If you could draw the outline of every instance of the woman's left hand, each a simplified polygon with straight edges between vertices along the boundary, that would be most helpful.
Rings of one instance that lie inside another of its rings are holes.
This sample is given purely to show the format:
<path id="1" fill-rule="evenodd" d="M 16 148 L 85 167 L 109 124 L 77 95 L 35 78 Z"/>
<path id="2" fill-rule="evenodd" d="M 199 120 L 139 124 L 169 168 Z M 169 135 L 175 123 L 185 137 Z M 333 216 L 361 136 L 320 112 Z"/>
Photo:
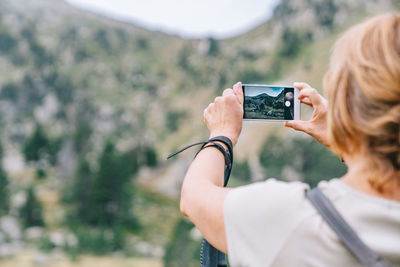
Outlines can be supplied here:
<path id="1" fill-rule="evenodd" d="M 240 81 L 234 85 L 233 89 L 229 88 L 224 90 L 223 95 L 215 98 L 214 102 L 210 104 L 204 111 L 204 119 L 208 128 L 210 132 L 210 138 L 218 136 L 227 136 L 232 142 L 234 146 L 236 144 L 242 129 L 243 113 L 243 96 L 242 85 Z"/>

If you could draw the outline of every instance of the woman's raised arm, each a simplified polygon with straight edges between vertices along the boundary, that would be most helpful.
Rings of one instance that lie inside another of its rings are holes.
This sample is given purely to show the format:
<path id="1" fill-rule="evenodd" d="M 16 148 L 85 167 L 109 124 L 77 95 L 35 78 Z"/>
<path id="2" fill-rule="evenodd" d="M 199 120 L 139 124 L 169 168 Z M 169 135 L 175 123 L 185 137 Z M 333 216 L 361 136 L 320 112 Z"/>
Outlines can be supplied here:
<path id="1" fill-rule="evenodd" d="M 191 220 L 197 227 L 209 243 L 219 250 L 226 253 L 227 249 L 224 223 L 223 216 L 223 207 L 224 201 L 229 189 L 223 187 L 225 162 L 223 154 L 217 149 L 213 147 L 209 147 L 202 150 L 194 160 L 186 173 L 182 187 L 180 206 L 181 212 Z M 233 89 L 225 89 L 223 95 L 219 97 L 204 110 L 204 119 L 210 132 L 210 138 L 218 136 L 226 136 L 231 140 L 233 145 L 235 145 L 242 129 L 243 107 L 243 96 L 241 83 L 237 83 Z"/>

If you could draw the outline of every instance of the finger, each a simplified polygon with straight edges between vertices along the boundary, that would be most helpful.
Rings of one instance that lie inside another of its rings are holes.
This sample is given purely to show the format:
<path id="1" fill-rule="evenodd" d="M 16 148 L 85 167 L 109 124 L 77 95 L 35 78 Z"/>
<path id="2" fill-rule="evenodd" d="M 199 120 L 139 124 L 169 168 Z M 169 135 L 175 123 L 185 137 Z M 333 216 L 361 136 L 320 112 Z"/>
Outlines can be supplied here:
<path id="1" fill-rule="evenodd" d="M 223 97 L 221 96 L 219 96 L 214 99 L 214 103 L 220 103 L 222 101 Z"/>
<path id="2" fill-rule="evenodd" d="M 204 110 L 204 113 L 208 112 L 214 105 L 214 103 L 210 103 Z"/>
<path id="3" fill-rule="evenodd" d="M 234 94 L 232 93 L 233 94 L 229 94 L 223 97 L 225 98 L 225 99 L 229 105 L 231 104 L 235 104 L 239 103 L 238 97 Z"/>
<path id="4" fill-rule="evenodd" d="M 311 87 L 310 85 L 304 82 L 295 82 L 294 81 L 293 86 L 299 89 L 300 90 L 305 89 L 303 88 Z"/>
<path id="5" fill-rule="evenodd" d="M 308 133 L 309 123 L 308 121 L 296 120 L 292 120 L 290 121 L 286 121 L 284 124 L 285 127 L 293 128 L 294 130 L 301 131 Z"/>
<path id="6" fill-rule="evenodd" d="M 225 96 L 230 94 L 234 94 L 234 91 L 230 88 L 228 88 L 224 90 L 222 96 Z"/>
<path id="7" fill-rule="evenodd" d="M 203 114 L 203 121 L 205 122 L 206 121 L 206 117 L 208 113 L 209 105 L 208 107 L 204 109 Z"/>
<path id="8" fill-rule="evenodd" d="M 243 104 L 243 93 L 242 84 L 243 83 L 239 82 L 234 85 L 233 90 L 235 94 L 238 98 L 240 104 Z"/>
<path id="9" fill-rule="evenodd" d="M 309 87 L 300 91 L 298 98 L 299 100 L 303 100 L 304 98 L 308 98 L 311 103 L 311 105 L 320 105 L 321 103 L 321 98 L 319 94 L 316 89 Z"/>
<path id="10" fill-rule="evenodd" d="M 203 114 L 204 118 L 205 117 L 207 113 L 208 114 L 214 106 L 214 103 L 211 103 L 204 109 Z"/>
<path id="11" fill-rule="evenodd" d="M 306 97 L 302 99 L 301 98 L 300 102 L 307 105 L 312 107 L 312 104 L 309 98 L 307 97 Z"/>

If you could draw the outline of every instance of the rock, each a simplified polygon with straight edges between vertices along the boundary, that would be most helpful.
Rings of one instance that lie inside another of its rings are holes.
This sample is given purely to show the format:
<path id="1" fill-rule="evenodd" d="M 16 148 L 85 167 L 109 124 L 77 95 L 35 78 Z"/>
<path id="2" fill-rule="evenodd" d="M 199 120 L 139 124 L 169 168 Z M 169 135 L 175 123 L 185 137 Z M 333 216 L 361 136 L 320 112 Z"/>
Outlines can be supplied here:
<path id="1" fill-rule="evenodd" d="M 252 154 L 254 155 L 250 155 L 248 162 L 249 164 L 251 175 L 252 182 L 253 181 L 261 181 L 265 179 L 264 175 L 264 171 L 259 159 L 260 158 L 255 155 L 257 154 Z"/>
<path id="2" fill-rule="evenodd" d="M 76 247 L 78 244 L 78 240 L 76 236 L 74 234 L 70 233 L 66 235 L 66 242 L 69 247 Z"/>
<path id="3" fill-rule="evenodd" d="M 20 227 L 16 218 L 9 216 L 5 216 L 0 219 L 0 231 L 4 233 L 8 238 L 16 240 L 21 238 L 21 231 Z"/>
<path id="4" fill-rule="evenodd" d="M 26 200 L 27 196 L 25 191 L 19 191 L 19 192 L 13 195 L 11 199 L 11 204 L 12 208 L 17 209 L 18 209 L 23 206 L 26 202 Z"/>
<path id="5" fill-rule="evenodd" d="M 52 250 L 51 255 L 51 259 L 52 263 L 58 262 L 57 263 L 65 262 L 69 261 L 69 260 L 63 249 L 59 248 L 55 248 L 57 249 Z"/>
<path id="6" fill-rule="evenodd" d="M 144 241 L 137 241 L 134 243 L 135 251 L 138 253 L 142 256 L 156 258 L 161 258 L 164 256 L 165 252 L 163 248 L 158 246 L 156 246 Z M 133 241 L 133 240 L 134 239 L 130 240 Z"/>
<path id="7" fill-rule="evenodd" d="M 61 176 L 66 177 L 71 177 L 74 173 L 74 171 L 76 167 L 76 155 L 74 151 L 73 143 L 70 141 L 66 141 L 68 142 L 64 142 L 57 156 L 57 161 L 59 164 L 60 171 L 63 175 Z"/>
<path id="8" fill-rule="evenodd" d="M 14 255 L 19 252 L 23 249 L 24 245 L 20 240 L 21 236 L 21 231 L 20 227 L 16 218 L 11 216 L 7 216 L 0 218 L 0 257 L 9 257 Z"/>
<path id="9" fill-rule="evenodd" d="M 51 243 L 52 243 L 57 247 L 63 247 L 65 246 L 74 247 L 78 245 L 78 240 L 76 236 L 74 234 L 66 232 L 56 231 L 55 232 L 51 232 L 49 235 L 49 239 Z M 112 236 L 111 239 L 113 238 Z"/>
<path id="10" fill-rule="evenodd" d="M 282 177 L 283 177 L 289 181 L 300 181 L 302 180 L 302 176 L 301 173 L 297 172 L 293 167 L 289 166 L 285 166 L 282 171 Z"/>
<path id="11" fill-rule="evenodd" d="M 34 111 L 34 117 L 35 117 L 37 121 L 41 122 L 43 124 L 48 123 L 56 114 L 59 109 L 60 104 L 57 98 L 53 93 L 49 93 L 44 97 L 43 101 L 43 105 L 35 108 Z"/>
<path id="12" fill-rule="evenodd" d="M 0 257 L 10 257 L 14 255 L 15 253 L 15 252 L 12 245 L 10 244 L 1 244 L 0 247 Z"/>
<path id="13" fill-rule="evenodd" d="M 142 168 L 141 169 L 137 176 L 137 181 L 144 184 L 151 184 L 152 187 L 158 191 L 170 197 L 175 197 L 179 196 L 182 182 L 183 178 L 192 158 L 178 158 L 170 163 L 167 167 L 158 169 Z"/>
<path id="14" fill-rule="evenodd" d="M 193 227 L 191 231 L 190 230 L 190 235 L 193 240 L 200 241 L 202 238 L 202 236 L 200 232 L 197 227 Z"/>
<path id="15" fill-rule="evenodd" d="M 34 257 L 33 262 L 35 263 L 33 264 L 42 265 L 49 265 L 50 261 L 50 257 L 46 254 L 42 253 L 37 253 Z"/>
<path id="16" fill-rule="evenodd" d="M 152 252 L 151 255 L 152 257 L 161 259 L 164 255 L 165 254 L 165 250 L 161 247 L 158 246 L 154 247 Z"/>
<path id="17" fill-rule="evenodd" d="M 144 256 L 147 256 L 151 254 L 152 250 L 153 247 L 149 243 L 142 241 L 140 241 L 136 243 L 135 247 L 138 253 Z"/>
<path id="18" fill-rule="evenodd" d="M 4 243 L 6 243 L 6 238 L 4 233 L 0 232 L 0 245 Z"/>
<path id="19" fill-rule="evenodd" d="M 2 161 L 4 168 L 8 173 L 16 173 L 20 172 L 24 169 L 25 165 L 25 163 L 24 159 L 22 155 L 19 151 L 15 150 L 7 150 L 7 152 Z"/>
<path id="20" fill-rule="evenodd" d="M 66 241 L 66 235 L 64 233 L 57 231 L 55 232 L 51 232 L 49 235 L 49 240 L 56 246 L 60 247 L 65 245 Z"/>
<path id="21" fill-rule="evenodd" d="M 14 255 L 23 250 L 24 246 L 22 242 L 18 241 L 12 241 L 14 242 L 0 244 L 0 257 L 10 257 Z"/>
<path id="22" fill-rule="evenodd" d="M 30 227 L 25 230 L 25 237 L 30 240 L 36 240 L 41 239 L 44 235 L 44 229 L 42 227 L 38 227 L 34 226 L 36 227 Z"/>

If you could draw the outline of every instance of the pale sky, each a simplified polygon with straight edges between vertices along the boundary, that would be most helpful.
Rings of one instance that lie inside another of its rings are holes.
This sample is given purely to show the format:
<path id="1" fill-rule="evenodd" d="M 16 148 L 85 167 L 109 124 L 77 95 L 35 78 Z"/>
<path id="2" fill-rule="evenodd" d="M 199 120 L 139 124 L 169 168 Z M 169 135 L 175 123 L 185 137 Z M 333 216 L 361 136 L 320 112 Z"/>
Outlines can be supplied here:
<path id="1" fill-rule="evenodd" d="M 284 88 L 285 87 L 267 87 L 247 86 L 247 91 L 246 89 L 245 95 L 251 96 L 255 96 L 264 93 L 266 93 L 271 96 L 276 96 L 280 94 Z"/>
<path id="2" fill-rule="evenodd" d="M 227 38 L 242 33 L 259 24 L 269 18 L 274 7 L 279 0 L 112 0 L 67 0 L 70 4 L 121 20 L 131 22 L 145 27 L 149 29 L 157 30 L 180 35 L 187 38 L 199 38 L 212 36 L 216 38 Z"/>

